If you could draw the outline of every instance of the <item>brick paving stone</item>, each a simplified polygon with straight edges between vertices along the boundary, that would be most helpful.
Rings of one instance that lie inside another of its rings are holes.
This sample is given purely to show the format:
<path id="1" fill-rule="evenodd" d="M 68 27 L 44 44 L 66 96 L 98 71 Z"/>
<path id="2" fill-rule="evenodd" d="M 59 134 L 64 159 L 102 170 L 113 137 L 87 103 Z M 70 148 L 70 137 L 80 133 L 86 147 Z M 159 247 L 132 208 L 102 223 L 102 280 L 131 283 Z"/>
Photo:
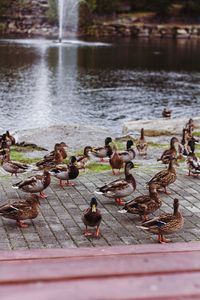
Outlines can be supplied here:
<path id="1" fill-rule="evenodd" d="M 49 199 L 41 200 L 40 213 L 37 218 L 31 221 L 27 221 L 29 227 L 25 229 L 21 229 L 17 227 L 14 221 L 8 219 L 0 218 L 0 250 L 50 248 L 66 248 L 108 246 L 155 243 L 157 238 L 137 228 L 136 225 L 142 224 L 138 215 L 121 214 L 117 211 L 122 208 L 117 206 L 114 200 L 106 198 L 102 195 L 97 195 L 93 193 L 97 188 L 116 179 L 110 171 L 98 174 L 84 172 L 75 180 L 76 186 L 60 188 L 57 180 L 53 179 L 51 185 L 46 191 Z M 177 197 L 180 201 L 180 208 L 185 219 L 184 229 L 178 233 L 170 236 L 173 242 L 200 241 L 200 178 L 186 176 L 186 171 L 181 169 L 176 170 L 178 174 L 176 182 L 167 189 L 173 193 L 171 195 L 159 194 L 164 203 L 161 208 L 151 216 L 152 217 L 164 212 L 171 213 L 173 205 L 173 199 Z M 88 238 L 83 235 L 83 231 L 85 227 L 81 219 L 82 213 L 89 205 L 92 196 L 96 196 L 98 200 L 98 208 L 101 210 L 103 219 L 100 228 L 101 234 L 99 239 L 92 237 Z M 140 167 L 133 169 L 132 173 L 136 177 L 137 187 L 136 191 L 124 200 L 130 200 L 140 195 L 148 193 L 146 182 L 156 173 L 165 167 L 159 163 L 142 163 L 142 159 L 139 159 Z M 12 198 L 24 197 L 25 193 L 18 191 L 12 189 L 11 185 L 15 182 L 19 181 L 21 177 L 16 179 L 9 176 L 0 176 L 0 203 L 2 204 Z M 118 177 L 123 178 L 123 173 Z"/>

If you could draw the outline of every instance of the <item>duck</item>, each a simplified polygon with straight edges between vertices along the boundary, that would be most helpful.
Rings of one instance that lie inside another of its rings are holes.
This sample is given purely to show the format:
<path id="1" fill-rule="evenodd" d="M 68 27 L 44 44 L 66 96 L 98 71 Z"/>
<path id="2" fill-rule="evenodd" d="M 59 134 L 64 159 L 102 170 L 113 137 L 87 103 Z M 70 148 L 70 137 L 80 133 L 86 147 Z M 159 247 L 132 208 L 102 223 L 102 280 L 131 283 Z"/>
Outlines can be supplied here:
<path id="1" fill-rule="evenodd" d="M 30 193 L 39 193 L 39 197 L 43 199 L 47 198 L 47 195 L 42 191 L 44 190 L 50 185 L 51 179 L 49 171 L 45 169 L 43 172 L 43 174 L 36 174 L 33 176 L 28 177 L 28 178 L 13 185 L 12 187 L 16 189 L 19 189 L 25 192 Z"/>
<path id="2" fill-rule="evenodd" d="M 44 156 L 44 159 L 51 159 L 55 157 L 56 149 L 58 149 L 59 150 L 61 154 L 63 159 L 66 159 L 67 157 L 67 151 L 68 145 L 64 142 L 60 142 L 62 143 L 56 143 L 54 147 L 54 150 L 52 151 L 48 154 Z"/>
<path id="3" fill-rule="evenodd" d="M 10 160 L 10 150 L 8 149 L 6 150 L 1 151 L 1 165 L 4 170 L 9 173 L 11 173 L 11 176 L 14 175 L 17 177 L 17 174 L 19 174 L 27 172 L 31 170 L 32 170 L 32 166 L 27 164 L 22 163 Z"/>
<path id="4" fill-rule="evenodd" d="M 190 176 L 191 174 L 195 176 L 198 176 L 200 173 L 200 162 L 198 158 L 195 154 L 194 152 L 190 152 L 188 156 L 187 157 L 186 162 L 189 172 L 188 171 L 188 176 Z"/>
<path id="5" fill-rule="evenodd" d="M 86 227 L 84 233 L 85 236 L 90 236 L 99 237 L 100 232 L 99 227 L 102 220 L 102 216 L 100 211 L 101 210 L 97 209 L 98 202 L 97 204 L 97 199 L 94 197 L 93 197 L 90 202 L 90 207 L 83 211 L 82 220 Z M 96 230 L 94 235 L 92 232 L 88 231 L 88 227 L 96 227 Z"/>
<path id="6" fill-rule="evenodd" d="M 87 146 L 84 148 L 84 152 L 83 155 L 82 155 L 78 157 L 77 158 L 77 163 L 78 169 L 84 169 L 85 171 L 86 166 L 89 164 L 90 160 L 90 155 L 92 148 L 91 146 Z"/>
<path id="7" fill-rule="evenodd" d="M 136 147 L 139 153 L 139 155 L 147 155 L 147 151 L 148 145 L 144 136 L 144 130 L 142 127 L 140 137 L 137 141 L 136 143 Z"/>
<path id="8" fill-rule="evenodd" d="M 178 152 L 175 145 L 176 143 L 180 143 L 179 142 L 178 138 L 174 137 L 172 137 L 170 141 L 170 148 L 164 151 L 160 158 L 157 159 L 157 161 L 162 161 L 163 164 L 168 164 L 171 159 L 176 158 L 177 158 L 178 154 Z"/>
<path id="9" fill-rule="evenodd" d="M 127 196 L 128 196 L 134 192 L 136 188 L 136 182 L 132 174 L 130 174 L 130 169 L 134 168 L 134 164 L 131 162 L 127 162 L 124 167 L 125 179 L 118 179 L 99 188 L 98 187 L 98 191 L 95 191 L 96 194 L 100 194 L 105 196 L 106 197 L 110 198 L 114 198 L 116 203 L 119 205 L 125 205 L 125 203 L 121 199 Z"/>
<path id="10" fill-rule="evenodd" d="M 67 165 L 59 165 L 54 168 L 50 170 L 50 174 L 58 179 L 61 187 L 68 186 L 72 186 L 76 185 L 74 183 L 70 183 L 69 180 L 72 180 L 77 178 L 79 174 L 79 170 L 77 166 L 77 160 L 75 156 L 71 156 L 69 160 L 69 164 Z M 67 182 L 64 186 L 63 181 L 67 181 Z"/>
<path id="11" fill-rule="evenodd" d="M 113 152 L 109 160 L 110 165 L 112 169 L 113 175 L 116 175 L 120 173 L 120 169 L 123 167 L 124 163 L 123 159 L 120 156 L 117 151 L 117 147 L 114 143 L 113 150 Z M 118 170 L 118 173 L 115 173 L 115 170 Z"/>
<path id="12" fill-rule="evenodd" d="M 172 110 L 170 110 L 166 108 L 164 108 L 162 112 L 163 119 L 164 118 L 171 118 Z"/>
<path id="13" fill-rule="evenodd" d="M 136 155 L 135 151 L 131 148 L 133 146 L 133 142 L 132 140 L 128 140 L 126 144 L 126 149 L 127 150 L 118 152 L 118 154 L 123 161 L 123 162 L 127 163 L 125 162 L 132 161 L 134 159 Z"/>
<path id="14" fill-rule="evenodd" d="M 137 227 L 142 229 L 153 234 L 159 235 L 158 236 L 158 242 L 160 243 L 164 243 L 171 242 L 171 240 L 165 238 L 164 235 L 173 234 L 182 229 L 184 224 L 184 219 L 180 211 L 179 210 L 179 201 L 178 199 L 174 199 L 173 208 L 173 214 L 162 214 L 157 217 L 154 218 L 143 223 L 142 226 L 137 226 Z"/>
<path id="15" fill-rule="evenodd" d="M 126 213 L 137 214 L 139 215 L 142 221 L 146 221 L 148 219 L 147 216 L 148 215 L 151 213 L 153 213 L 160 208 L 162 204 L 162 200 L 161 200 L 157 191 L 157 185 L 155 184 L 151 184 L 149 187 L 149 194 L 147 195 L 143 195 L 139 196 L 132 200 L 126 203 L 122 210 L 118 211 L 118 212 L 122 213 Z"/>
<path id="16" fill-rule="evenodd" d="M 32 194 L 29 198 L 23 201 L 21 200 L 14 201 L 14 202 L 11 200 L 9 201 L 14 203 L 8 203 L 1 206 L 0 207 L 0 215 L 5 218 L 10 219 L 16 220 L 16 224 L 20 227 L 23 228 L 27 228 L 28 226 L 29 225 L 24 222 L 24 220 L 37 218 L 38 214 L 38 207 L 40 204 L 39 198 L 36 194 Z"/>
<path id="17" fill-rule="evenodd" d="M 40 169 L 49 169 L 53 168 L 57 165 L 62 163 L 64 160 L 60 149 L 60 145 L 58 142 L 56 145 L 55 143 L 54 151 L 47 156 L 46 158 L 44 157 L 43 159 L 36 163 L 36 166 Z"/>
<path id="18" fill-rule="evenodd" d="M 0 138 L 0 144 L 2 149 L 9 148 L 10 148 L 10 146 L 15 144 L 15 138 L 11 135 L 9 131 L 7 129 L 6 133 L 3 134 Z"/>
<path id="19" fill-rule="evenodd" d="M 105 140 L 105 145 L 104 147 L 92 148 L 91 153 L 96 157 L 100 158 L 100 161 L 104 162 L 104 158 L 107 157 L 111 157 L 113 150 L 112 152 L 112 147 L 110 145 L 111 141 L 112 143 L 112 139 L 111 137 L 107 137 Z"/>
<path id="20" fill-rule="evenodd" d="M 192 132 L 193 131 L 194 131 L 195 126 L 194 121 L 191 117 L 185 125 L 185 129 L 186 129 Z"/>
<path id="21" fill-rule="evenodd" d="M 178 165 L 175 158 L 174 160 L 174 158 L 170 160 L 168 168 L 164 170 L 162 170 L 154 175 L 147 183 L 150 187 L 151 184 L 157 184 L 158 188 L 162 188 L 163 186 L 165 194 L 169 194 L 171 193 L 167 192 L 166 187 L 171 184 L 175 182 L 176 178 L 177 178 L 176 171 L 173 165 L 174 161 Z"/>

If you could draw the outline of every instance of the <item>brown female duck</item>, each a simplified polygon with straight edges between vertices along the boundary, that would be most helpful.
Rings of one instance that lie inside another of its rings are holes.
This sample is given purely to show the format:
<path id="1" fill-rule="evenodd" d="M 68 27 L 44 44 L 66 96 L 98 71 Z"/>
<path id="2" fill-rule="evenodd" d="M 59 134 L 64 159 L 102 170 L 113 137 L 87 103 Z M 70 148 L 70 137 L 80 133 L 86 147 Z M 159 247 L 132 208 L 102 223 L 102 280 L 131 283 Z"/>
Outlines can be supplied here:
<path id="1" fill-rule="evenodd" d="M 11 177 L 14 173 L 16 177 L 18 173 L 24 173 L 31 170 L 32 168 L 32 166 L 22 163 L 10 160 L 10 152 L 8 148 L 6 151 L 4 150 L 0 153 L 3 155 L 2 158 L 1 163 L 2 167 L 6 172 L 11 173 Z"/>
<path id="2" fill-rule="evenodd" d="M 135 158 L 136 154 L 134 150 L 132 149 L 133 143 L 133 141 L 132 140 L 128 140 L 126 145 L 126 149 L 127 150 L 118 152 L 118 154 L 123 161 L 126 162 L 131 161 Z"/>
<path id="3" fill-rule="evenodd" d="M 87 146 L 84 148 L 84 152 L 82 156 L 77 157 L 77 163 L 78 169 L 84 169 L 85 171 L 85 167 L 89 164 L 90 160 L 90 155 L 92 148 L 93 147 Z"/>
<path id="4" fill-rule="evenodd" d="M 58 144 L 55 144 L 55 147 L 53 152 L 45 158 L 44 158 L 40 161 L 36 163 L 36 166 L 40 169 L 49 169 L 54 167 L 58 164 L 61 164 L 63 161 L 64 160 L 60 149 L 60 144 L 56 143 Z"/>
<path id="5" fill-rule="evenodd" d="M 172 137 L 170 141 L 170 148 L 164 151 L 160 158 L 156 160 L 158 161 L 162 161 L 163 164 L 167 164 L 169 163 L 171 159 L 176 158 L 177 158 L 178 154 L 178 151 L 176 147 L 176 144 L 180 142 L 179 141 L 176 137 Z"/>
<path id="6" fill-rule="evenodd" d="M 104 147 L 92 148 L 92 150 L 91 151 L 94 156 L 100 158 L 101 162 L 102 160 L 103 162 L 105 157 L 110 157 L 112 154 L 112 147 L 110 145 L 111 141 L 112 143 L 112 139 L 111 137 L 107 137 L 105 140 L 105 145 Z"/>
<path id="7" fill-rule="evenodd" d="M 16 220 L 17 225 L 20 227 L 24 228 L 28 227 L 28 224 L 24 223 L 24 220 L 29 219 L 33 219 L 37 217 L 38 213 L 38 207 L 40 203 L 39 201 L 39 197 L 37 195 L 33 194 L 27 199 L 23 201 L 22 200 L 18 200 L 12 203 L 6 204 L 0 207 L 0 215 L 5 218 Z M 12 202 L 11 199 L 10 202 Z"/>
<path id="8" fill-rule="evenodd" d="M 91 206 L 84 211 L 82 216 L 82 220 L 86 227 L 84 234 L 86 236 L 93 236 L 98 237 L 100 233 L 99 227 L 101 222 L 102 218 L 100 210 L 97 209 L 97 201 L 95 197 L 94 196 L 91 200 L 90 205 Z M 87 226 L 92 227 L 96 227 L 96 231 L 95 234 L 94 234 L 89 231 L 88 230 Z"/>
<path id="9" fill-rule="evenodd" d="M 175 182 L 176 178 L 177 178 L 176 171 L 173 165 L 173 163 L 175 160 L 176 159 L 171 159 L 167 170 L 166 169 L 161 171 L 154 175 L 154 177 L 147 183 L 149 186 L 153 184 L 155 184 L 160 188 L 164 187 L 164 191 L 167 195 L 168 194 L 170 193 L 166 191 L 166 187 L 174 182 Z"/>
<path id="10" fill-rule="evenodd" d="M 126 203 L 122 210 L 118 211 L 121 213 L 126 213 L 137 214 L 140 216 L 142 221 L 146 221 L 147 219 L 147 215 L 150 215 L 148 214 L 153 213 L 161 207 L 162 203 L 162 202 L 157 192 L 157 185 L 155 184 L 151 184 L 149 187 L 149 194 L 147 195 L 143 195 L 139 196 L 132 200 Z"/>
<path id="11" fill-rule="evenodd" d="M 136 143 L 136 147 L 139 153 L 139 155 L 147 155 L 147 151 L 148 145 L 146 140 L 144 136 L 144 130 L 142 127 L 140 137 L 137 141 Z"/>
<path id="12" fill-rule="evenodd" d="M 161 214 L 161 215 L 150 220 L 142 224 L 142 226 L 137 226 L 137 227 L 154 234 L 158 235 L 158 242 L 160 243 L 164 243 L 169 242 L 171 241 L 166 239 L 165 240 L 164 235 L 172 234 L 175 233 L 183 228 L 184 223 L 184 219 L 182 215 L 179 211 L 179 201 L 178 199 L 174 199 L 174 210 L 173 214 Z"/>
<path id="13" fill-rule="evenodd" d="M 67 165 L 59 165 L 54 168 L 55 169 L 50 170 L 50 174 L 59 179 L 61 188 L 62 187 L 64 187 L 64 185 L 62 181 L 67 181 L 66 186 L 73 186 L 74 184 L 75 183 L 70 183 L 69 180 L 72 180 L 78 177 L 79 173 L 79 170 L 77 166 L 77 161 L 75 156 L 71 156 L 73 157 L 70 157 L 69 164 Z"/>
<path id="14" fill-rule="evenodd" d="M 23 181 L 21 181 L 13 185 L 13 188 L 22 190 L 22 191 L 30 193 L 40 193 L 40 198 L 47 198 L 47 194 L 46 196 L 42 191 L 48 187 L 51 181 L 50 173 L 46 170 L 44 170 L 42 175 L 38 174 L 37 174 L 33 176 L 29 177 Z"/>
<path id="15" fill-rule="evenodd" d="M 120 170 L 123 166 L 124 162 L 122 158 L 120 156 L 117 151 L 117 147 L 115 144 L 113 147 L 113 153 L 110 158 L 109 161 L 110 165 L 112 169 L 113 174 L 116 175 L 120 173 Z M 118 173 L 115 173 L 115 170 L 118 170 Z"/>
<path id="16" fill-rule="evenodd" d="M 188 169 L 189 173 L 188 174 L 189 177 L 192 173 L 192 175 L 197 176 L 200 174 L 200 162 L 198 158 L 195 154 L 191 152 L 187 157 L 186 162 Z"/>
<path id="17" fill-rule="evenodd" d="M 44 156 L 44 159 L 48 160 L 48 159 L 52 160 L 50 159 L 54 159 L 56 152 L 57 148 L 59 150 L 61 154 L 63 159 L 66 159 L 67 157 L 67 151 L 68 145 L 65 144 L 67 143 L 62 142 L 60 143 L 56 143 L 54 147 L 54 150 L 52 151 L 48 154 Z"/>
<path id="18" fill-rule="evenodd" d="M 99 188 L 98 187 L 98 191 L 96 191 L 97 194 L 101 194 L 109 198 L 114 198 L 116 203 L 120 205 L 124 205 L 125 203 L 120 199 L 128 196 L 135 191 L 136 187 L 136 182 L 132 174 L 130 174 L 130 170 L 134 167 L 134 164 L 131 162 L 127 162 L 125 165 L 125 179 L 118 179 L 114 181 Z"/>

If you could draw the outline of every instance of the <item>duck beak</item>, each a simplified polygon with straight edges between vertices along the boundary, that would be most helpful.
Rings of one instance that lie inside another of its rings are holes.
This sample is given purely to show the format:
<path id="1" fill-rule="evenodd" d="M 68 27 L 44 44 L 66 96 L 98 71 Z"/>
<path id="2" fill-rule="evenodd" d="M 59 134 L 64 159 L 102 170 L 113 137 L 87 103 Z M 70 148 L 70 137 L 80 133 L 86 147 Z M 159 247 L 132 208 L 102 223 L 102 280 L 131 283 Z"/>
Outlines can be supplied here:
<path id="1" fill-rule="evenodd" d="M 92 205 L 92 212 L 96 212 L 97 211 L 96 206 L 97 205 Z"/>

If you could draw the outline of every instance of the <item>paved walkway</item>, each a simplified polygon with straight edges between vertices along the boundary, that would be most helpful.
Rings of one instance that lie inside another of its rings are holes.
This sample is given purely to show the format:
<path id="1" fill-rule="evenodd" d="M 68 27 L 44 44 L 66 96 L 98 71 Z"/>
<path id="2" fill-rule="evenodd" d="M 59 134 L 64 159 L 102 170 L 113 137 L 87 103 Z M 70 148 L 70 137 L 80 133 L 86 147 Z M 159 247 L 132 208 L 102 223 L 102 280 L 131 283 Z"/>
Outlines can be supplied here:
<path id="1" fill-rule="evenodd" d="M 41 200 L 40 214 L 36 219 L 30 222 L 30 226 L 25 229 L 18 228 L 12 220 L 0 218 L 0 250 L 15 249 L 56 248 L 64 248 L 87 247 L 139 244 L 156 243 L 156 237 L 148 234 L 135 227 L 140 224 L 140 220 L 137 215 L 123 214 L 118 213 L 118 208 L 112 199 L 111 200 L 100 195 L 96 195 L 99 201 L 99 207 L 102 213 L 103 219 L 101 226 L 101 236 L 99 239 L 91 238 L 86 238 L 83 234 L 84 227 L 81 218 L 82 211 L 87 208 L 94 191 L 97 187 L 102 185 L 115 179 L 109 171 L 101 174 L 87 173 L 82 173 L 75 182 L 77 186 L 73 187 L 60 188 L 57 181 L 53 178 L 50 186 L 45 190 L 48 195 L 48 200 Z M 175 234 L 171 237 L 174 242 L 181 242 L 196 241 L 200 240 L 200 178 L 187 177 L 183 165 L 177 170 L 178 178 L 175 183 L 169 187 L 173 195 L 168 196 L 161 194 L 163 200 L 163 204 L 159 212 L 171 212 L 174 197 L 180 199 L 181 210 L 185 218 L 185 222 L 184 229 L 179 233 Z M 128 200 L 147 192 L 146 185 L 147 180 L 151 178 L 153 174 L 166 167 L 156 162 L 147 161 L 147 163 L 143 162 L 139 168 L 135 168 L 132 172 L 136 178 L 137 184 L 137 191 L 126 199 Z M 11 185 L 20 179 L 7 176 L 1 176 L 0 189 L 0 200 L 2 204 L 6 199 L 11 199 L 17 196 L 23 197 L 25 193 L 12 189 Z"/>

